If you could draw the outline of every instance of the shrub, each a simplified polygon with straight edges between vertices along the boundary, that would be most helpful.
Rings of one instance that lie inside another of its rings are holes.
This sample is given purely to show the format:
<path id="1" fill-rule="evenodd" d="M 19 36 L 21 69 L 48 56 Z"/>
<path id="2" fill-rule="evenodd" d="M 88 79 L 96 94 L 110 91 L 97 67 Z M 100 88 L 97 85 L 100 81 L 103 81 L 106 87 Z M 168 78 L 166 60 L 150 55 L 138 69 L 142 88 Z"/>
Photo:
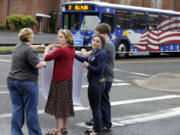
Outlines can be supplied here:
<path id="1" fill-rule="evenodd" d="M 35 25 L 37 25 L 37 21 L 30 15 L 26 15 L 28 16 L 23 16 L 22 21 L 23 27 L 31 27 Z"/>
<path id="2" fill-rule="evenodd" d="M 0 24 L 0 30 L 7 30 L 8 28 L 6 24 Z"/>
<path id="3" fill-rule="evenodd" d="M 23 27 L 22 21 L 23 15 L 19 14 L 13 14 L 8 16 L 7 15 L 7 19 L 10 24 L 12 24 L 15 30 L 21 30 L 19 29 L 23 28 Z"/>
<path id="4" fill-rule="evenodd" d="M 30 15 L 24 16 L 26 15 L 18 14 L 14 14 L 7 16 L 7 19 L 10 24 L 12 24 L 15 30 L 19 30 L 26 27 L 31 27 L 35 25 L 37 25 L 37 21 Z"/>

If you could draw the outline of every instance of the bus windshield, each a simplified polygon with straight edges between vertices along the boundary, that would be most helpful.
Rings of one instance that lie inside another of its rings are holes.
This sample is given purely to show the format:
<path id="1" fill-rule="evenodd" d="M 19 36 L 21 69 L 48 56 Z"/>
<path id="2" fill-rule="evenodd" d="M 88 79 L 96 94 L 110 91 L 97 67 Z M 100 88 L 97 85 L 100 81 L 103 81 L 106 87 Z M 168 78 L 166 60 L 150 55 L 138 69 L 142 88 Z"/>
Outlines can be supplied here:
<path id="1" fill-rule="evenodd" d="M 65 29 L 75 30 L 79 30 L 80 17 L 80 13 L 73 13 L 69 14 L 71 13 L 67 13 L 63 15 L 63 23 L 62 27 Z"/>
<path id="2" fill-rule="evenodd" d="M 98 16 L 99 15 L 84 15 L 84 17 L 81 25 L 80 30 L 89 31 L 93 31 L 95 27 L 99 24 L 100 20 Z"/>

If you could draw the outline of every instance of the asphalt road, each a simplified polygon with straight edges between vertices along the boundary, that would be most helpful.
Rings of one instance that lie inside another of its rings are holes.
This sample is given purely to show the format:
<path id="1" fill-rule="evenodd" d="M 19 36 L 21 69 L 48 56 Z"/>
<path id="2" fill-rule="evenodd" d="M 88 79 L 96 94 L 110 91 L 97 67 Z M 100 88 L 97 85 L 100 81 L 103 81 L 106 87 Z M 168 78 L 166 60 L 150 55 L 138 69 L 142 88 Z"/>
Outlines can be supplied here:
<path id="1" fill-rule="evenodd" d="M 145 58 L 141 57 L 131 57 L 127 59 L 116 60 L 115 71 L 115 80 L 110 94 L 111 98 L 112 110 L 112 115 L 113 127 L 111 132 L 104 135 L 179 135 L 180 131 L 180 97 L 179 93 L 166 92 L 160 91 L 150 90 L 138 87 L 133 85 L 131 81 L 135 79 L 141 79 L 146 78 L 158 73 L 167 72 L 172 72 L 179 71 L 180 67 L 180 62 L 178 57 L 165 57 L 161 58 L 155 57 L 146 57 Z M 11 104 L 8 91 L 6 85 L 6 77 L 10 67 L 11 55 L 0 55 L 0 122 L 0 135 L 10 135 Z M 89 106 L 87 98 L 87 88 L 83 87 L 81 95 L 81 102 L 82 104 L 79 109 L 75 105 L 75 117 L 69 119 L 68 125 L 69 133 L 68 135 L 83 135 L 85 130 L 90 127 L 84 127 L 84 121 L 85 121 L 91 118 L 91 111 L 89 110 Z M 39 108 L 39 118 L 43 134 L 50 129 L 54 128 L 54 121 L 53 117 L 49 115 L 44 113 L 45 101 L 42 95 L 41 89 L 40 87 Z M 87 85 L 86 70 L 83 77 L 83 86 Z M 24 126 L 23 130 L 26 135 L 28 134 L 26 126 Z M 39 87 L 41 84 L 41 77 L 40 78 Z M 41 53 L 39 57 L 42 57 Z M 39 75 L 41 76 L 41 70 Z"/>

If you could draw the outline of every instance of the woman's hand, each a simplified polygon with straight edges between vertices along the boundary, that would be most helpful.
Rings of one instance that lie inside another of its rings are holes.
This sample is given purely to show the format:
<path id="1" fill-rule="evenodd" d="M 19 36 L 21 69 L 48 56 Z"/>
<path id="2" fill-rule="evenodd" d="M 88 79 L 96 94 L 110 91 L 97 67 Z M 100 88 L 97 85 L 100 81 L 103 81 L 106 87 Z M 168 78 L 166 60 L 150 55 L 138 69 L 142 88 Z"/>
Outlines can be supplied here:
<path id="1" fill-rule="evenodd" d="M 89 64 L 88 62 L 84 61 L 83 66 L 85 68 L 87 68 Z"/>
<path id="2" fill-rule="evenodd" d="M 48 50 L 52 50 L 55 46 L 55 44 L 51 44 L 46 47 Z"/>
<path id="3" fill-rule="evenodd" d="M 44 60 L 46 56 L 48 53 L 49 55 L 50 50 L 52 50 L 54 48 L 54 44 L 52 44 L 48 45 L 45 49 L 44 54 Z"/>
<path id="4" fill-rule="evenodd" d="M 41 44 L 40 47 L 41 48 L 45 49 L 47 47 L 43 44 Z"/>
<path id="5" fill-rule="evenodd" d="M 59 44 L 54 44 L 55 48 L 61 48 L 63 46 Z"/>
<path id="6" fill-rule="evenodd" d="M 43 62 L 38 62 L 40 63 L 36 65 L 37 70 L 38 69 L 45 68 L 47 65 L 45 61 L 41 61 Z"/>
<path id="7" fill-rule="evenodd" d="M 89 56 L 91 53 L 91 51 L 88 51 L 87 53 L 86 49 L 82 48 L 81 51 L 81 53 L 85 56 Z"/>

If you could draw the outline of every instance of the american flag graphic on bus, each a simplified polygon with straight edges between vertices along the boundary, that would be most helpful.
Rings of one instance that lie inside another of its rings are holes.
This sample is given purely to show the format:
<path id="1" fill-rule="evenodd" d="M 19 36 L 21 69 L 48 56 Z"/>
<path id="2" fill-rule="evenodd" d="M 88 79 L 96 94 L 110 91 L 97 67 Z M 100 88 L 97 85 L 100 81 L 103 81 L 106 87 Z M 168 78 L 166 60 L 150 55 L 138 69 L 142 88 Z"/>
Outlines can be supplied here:
<path id="1" fill-rule="evenodd" d="M 161 51 L 161 46 L 169 44 L 180 44 L 180 17 L 171 17 L 170 19 L 162 21 L 157 27 L 158 30 L 152 30 L 155 29 L 151 26 L 150 26 L 149 30 L 146 31 L 142 33 L 135 33 L 130 30 L 130 32 L 128 32 L 128 38 L 130 39 L 131 43 L 136 44 L 134 45 L 137 50 L 142 51 L 144 52 L 148 50 L 150 51 L 157 52 Z M 133 39 L 137 38 L 136 39 L 136 40 Z M 178 49 L 180 49 L 179 47 Z"/>

